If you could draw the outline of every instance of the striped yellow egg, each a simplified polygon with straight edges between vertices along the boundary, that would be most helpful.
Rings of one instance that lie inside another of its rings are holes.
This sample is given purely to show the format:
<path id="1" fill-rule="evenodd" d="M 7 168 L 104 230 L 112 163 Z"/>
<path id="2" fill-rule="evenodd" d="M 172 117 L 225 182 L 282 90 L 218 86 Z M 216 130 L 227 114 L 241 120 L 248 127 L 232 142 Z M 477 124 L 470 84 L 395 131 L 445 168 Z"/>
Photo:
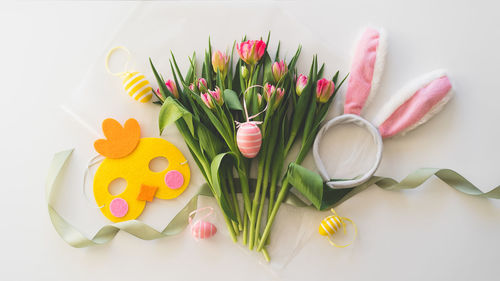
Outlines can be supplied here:
<path id="1" fill-rule="evenodd" d="M 338 216 L 334 215 L 330 216 L 329 216 L 322 220 L 319 227 L 319 233 L 324 236 L 327 236 L 332 235 L 338 231 L 342 226 L 342 218 Z"/>
<path id="2" fill-rule="evenodd" d="M 136 100 L 140 102 L 148 102 L 152 97 L 152 88 L 149 82 L 144 75 L 138 72 L 126 72 L 123 76 L 123 87 L 127 94 Z"/>

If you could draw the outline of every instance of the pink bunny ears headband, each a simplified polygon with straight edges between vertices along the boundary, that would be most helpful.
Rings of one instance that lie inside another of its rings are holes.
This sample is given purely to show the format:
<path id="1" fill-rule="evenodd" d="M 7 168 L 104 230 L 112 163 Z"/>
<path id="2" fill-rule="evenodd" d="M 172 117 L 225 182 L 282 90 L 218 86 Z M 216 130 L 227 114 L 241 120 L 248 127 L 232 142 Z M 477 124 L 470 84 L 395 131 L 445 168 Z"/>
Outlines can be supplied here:
<path id="1" fill-rule="evenodd" d="M 451 97 L 452 87 L 448 76 L 444 70 L 435 70 L 414 80 L 404 87 L 386 103 L 372 122 L 368 121 L 360 116 L 363 110 L 374 96 L 379 85 L 384 66 L 386 53 L 386 37 L 384 31 L 368 27 L 363 33 L 357 45 L 351 67 L 350 76 L 345 98 L 344 109 L 344 114 L 330 120 L 323 126 L 316 137 L 313 147 L 313 154 L 318 170 L 328 186 L 332 188 L 348 188 L 364 183 L 373 175 L 380 164 L 383 146 L 382 139 L 404 134 L 424 123 L 441 110 Z M 353 180 L 332 181 L 327 172 L 318 152 L 320 143 L 327 130 L 335 126 L 347 123 L 351 123 L 367 129 L 373 137 L 377 150 L 376 159 L 374 164 L 367 173 Z"/>

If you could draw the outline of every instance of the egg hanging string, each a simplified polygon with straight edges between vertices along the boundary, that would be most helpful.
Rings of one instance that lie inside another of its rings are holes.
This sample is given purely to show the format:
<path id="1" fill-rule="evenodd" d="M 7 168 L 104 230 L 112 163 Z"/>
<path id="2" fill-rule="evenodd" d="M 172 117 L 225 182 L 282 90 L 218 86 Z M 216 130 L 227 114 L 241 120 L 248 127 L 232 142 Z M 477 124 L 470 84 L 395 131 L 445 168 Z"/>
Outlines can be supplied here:
<path id="1" fill-rule="evenodd" d="M 119 76 L 122 80 L 123 88 L 126 94 L 127 94 L 135 100 L 139 102 L 144 103 L 150 101 L 153 95 L 153 89 L 150 83 L 144 75 L 136 71 L 129 71 L 128 66 L 131 59 L 131 53 L 124 46 L 118 46 L 111 49 L 108 53 L 105 60 L 105 67 L 108 73 L 114 76 Z M 110 70 L 109 65 L 109 61 L 112 54 L 118 50 L 124 50 L 127 54 L 127 59 L 124 67 L 124 71 L 114 73 Z"/>
<path id="2" fill-rule="evenodd" d="M 217 233 L 217 227 L 210 222 L 204 220 L 213 214 L 214 209 L 211 207 L 204 207 L 193 211 L 188 215 L 189 219 L 189 223 L 191 230 L 191 234 L 196 240 L 201 239 L 206 239 L 211 237 Z M 205 210 L 209 210 L 202 217 L 193 222 L 193 217 L 195 214 Z"/>
<path id="3" fill-rule="evenodd" d="M 128 70 L 128 66 L 131 59 L 131 55 L 130 51 L 126 48 L 122 46 L 119 46 L 112 48 L 107 54 L 105 61 L 105 67 L 108 73 L 115 76 L 121 76 L 126 74 Z M 122 50 L 126 52 L 127 54 L 127 60 L 126 60 L 124 68 L 125 70 L 121 72 L 116 72 L 114 73 L 110 70 L 109 65 L 109 61 L 112 54 L 118 50 Z"/>
<path id="4" fill-rule="evenodd" d="M 250 122 L 257 125 L 262 124 L 262 121 L 249 121 L 257 117 L 261 114 L 265 112 L 268 108 L 269 104 L 267 103 L 264 109 L 256 114 L 249 116 L 246 104 L 246 100 L 244 97 L 245 95 L 250 89 L 255 88 L 260 88 L 264 89 L 264 87 L 260 85 L 255 85 L 248 87 L 243 94 L 243 105 L 246 121 L 247 122 L 240 123 L 242 122 L 235 121 L 236 125 L 236 128 L 238 128 L 244 123 Z"/>
<path id="5" fill-rule="evenodd" d="M 345 221 L 346 221 L 350 222 L 353 226 L 355 231 L 353 239 L 347 244 L 343 245 L 339 245 L 332 241 L 331 236 L 336 233 L 335 232 L 331 235 L 328 235 L 328 240 L 331 245 L 336 247 L 338 248 L 342 248 L 350 246 L 355 240 L 358 232 L 356 224 L 350 219 L 345 217 L 340 217 L 332 207 L 331 212 L 334 214 L 324 219 L 326 220 L 333 217 L 339 219 L 340 223 L 341 223 L 344 234 L 346 234 L 346 228 Z"/>
<path id="6" fill-rule="evenodd" d="M 100 163 L 104 160 L 104 157 L 100 155 L 96 155 L 90 159 L 85 170 L 83 178 L 83 183 L 82 192 L 87 202 L 91 203 L 92 205 L 96 204 L 91 201 L 86 192 L 86 186 L 88 174 L 91 168 L 96 165 Z M 95 208 L 102 208 L 106 205 L 101 205 L 103 206 L 98 206 Z"/>
<path id="7" fill-rule="evenodd" d="M 213 214 L 214 210 L 212 207 L 202 207 L 204 208 L 200 208 L 193 211 L 188 215 L 189 219 L 188 218 L 190 227 L 191 226 L 195 223 L 199 221 L 203 221 L 204 220 Z M 208 212 L 194 222 L 193 221 L 194 215 L 201 212 L 201 211 L 205 211 L 203 210 L 208 210 Z"/>

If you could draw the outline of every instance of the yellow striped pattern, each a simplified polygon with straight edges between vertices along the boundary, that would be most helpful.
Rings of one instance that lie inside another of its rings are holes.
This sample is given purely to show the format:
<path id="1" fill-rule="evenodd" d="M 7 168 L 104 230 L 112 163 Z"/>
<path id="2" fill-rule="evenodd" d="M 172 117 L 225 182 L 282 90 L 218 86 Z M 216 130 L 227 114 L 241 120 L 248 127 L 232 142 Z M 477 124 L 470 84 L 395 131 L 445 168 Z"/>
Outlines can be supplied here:
<path id="1" fill-rule="evenodd" d="M 140 102 L 148 102 L 152 97 L 152 88 L 149 82 L 144 75 L 137 72 L 126 72 L 123 77 L 123 87 L 127 94 L 136 100 Z"/>
<path id="2" fill-rule="evenodd" d="M 324 236 L 327 236 L 332 235 L 338 231 L 342 226 L 342 218 L 338 216 L 334 215 L 330 216 L 326 217 L 328 218 L 323 219 L 319 227 L 319 233 Z"/>

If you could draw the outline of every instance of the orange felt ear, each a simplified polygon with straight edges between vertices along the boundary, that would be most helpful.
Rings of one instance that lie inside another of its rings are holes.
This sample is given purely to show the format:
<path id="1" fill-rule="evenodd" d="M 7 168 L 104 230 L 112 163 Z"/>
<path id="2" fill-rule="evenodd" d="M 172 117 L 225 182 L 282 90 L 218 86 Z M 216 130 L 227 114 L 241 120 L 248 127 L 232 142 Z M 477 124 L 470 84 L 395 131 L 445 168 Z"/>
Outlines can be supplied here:
<path id="1" fill-rule="evenodd" d="M 137 120 L 131 118 L 126 121 L 123 128 L 120 123 L 114 119 L 108 118 L 103 121 L 102 126 L 106 139 L 100 139 L 94 142 L 94 147 L 98 153 L 105 157 L 115 159 L 125 157 L 134 151 L 138 144 L 140 139 L 140 127 Z"/>

